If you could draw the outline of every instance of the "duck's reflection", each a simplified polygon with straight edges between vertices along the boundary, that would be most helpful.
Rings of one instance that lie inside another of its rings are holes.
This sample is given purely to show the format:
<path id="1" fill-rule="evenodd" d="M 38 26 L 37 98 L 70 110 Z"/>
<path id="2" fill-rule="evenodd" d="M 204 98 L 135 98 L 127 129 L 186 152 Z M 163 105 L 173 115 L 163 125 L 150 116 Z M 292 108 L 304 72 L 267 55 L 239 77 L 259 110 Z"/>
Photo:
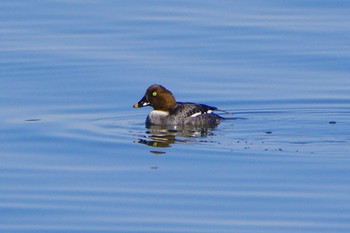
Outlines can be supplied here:
<path id="1" fill-rule="evenodd" d="M 162 148 L 169 147 L 173 144 L 179 142 L 185 143 L 193 141 L 197 138 L 204 138 L 208 136 L 213 135 L 212 130 L 217 126 L 170 126 L 148 125 L 147 128 L 146 134 L 138 140 L 138 143 L 146 145 L 153 147 Z"/>

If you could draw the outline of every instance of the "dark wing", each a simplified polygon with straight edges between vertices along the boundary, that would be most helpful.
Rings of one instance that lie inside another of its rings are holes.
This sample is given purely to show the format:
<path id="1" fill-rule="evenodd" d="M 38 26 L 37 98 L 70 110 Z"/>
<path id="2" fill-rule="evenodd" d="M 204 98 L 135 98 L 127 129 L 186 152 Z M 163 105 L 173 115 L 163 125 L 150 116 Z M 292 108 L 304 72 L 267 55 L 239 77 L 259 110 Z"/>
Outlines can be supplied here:
<path id="1" fill-rule="evenodd" d="M 177 104 L 174 110 L 174 113 L 179 116 L 184 117 L 189 117 L 194 115 L 195 114 L 199 114 L 197 115 L 203 114 L 207 114 L 212 112 L 213 111 L 217 110 L 217 108 L 203 104 L 199 104 L 187 102 L 177 102 Z"/>

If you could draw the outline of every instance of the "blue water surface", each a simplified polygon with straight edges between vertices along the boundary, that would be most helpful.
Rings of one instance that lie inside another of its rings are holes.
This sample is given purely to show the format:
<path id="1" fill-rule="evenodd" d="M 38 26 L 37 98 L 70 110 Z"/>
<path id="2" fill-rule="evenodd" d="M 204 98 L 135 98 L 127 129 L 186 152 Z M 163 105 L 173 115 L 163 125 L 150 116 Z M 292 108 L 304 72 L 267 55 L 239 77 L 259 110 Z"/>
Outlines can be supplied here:
<path id="1" fill-rule="evenodd" d="M 13 0 L 0 2 L 0 232 L 211 232 L 299 232 L 350 232 L 350 69 L 350 2 L 341 0 L 323 1 L 206 1 L 107 1 L 64 1 Z M 132 105 L 142 97 L 147 87 L 155 83 L 162 84 L 173 92 L 178 101 L 188 101 L 208 104 L 233 113 L 220 113 L 225 117 L 236 119 L 223 121 L 217 128 L 173 130 L 146 128 L 144 122 L 150 108 L 133 109 Z"/>

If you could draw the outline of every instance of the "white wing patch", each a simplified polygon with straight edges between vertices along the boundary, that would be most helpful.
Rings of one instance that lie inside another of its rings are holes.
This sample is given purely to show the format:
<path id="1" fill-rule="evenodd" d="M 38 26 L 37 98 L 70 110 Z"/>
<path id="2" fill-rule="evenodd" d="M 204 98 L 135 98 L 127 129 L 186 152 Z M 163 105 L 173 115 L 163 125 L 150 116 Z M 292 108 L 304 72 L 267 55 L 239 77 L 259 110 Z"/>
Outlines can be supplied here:
<path id="1" fill-rule="evenodd" d="M 198 112 L 193 114 L 189 117 L 195 118 L 193 117 L 196 117 L 202 115 L 202 112 Z"/>
<path id="2" fill-rule="evenodd" d="M 190 117 L 194 118 L 195 117 L 199 116 L 203 114 L 209 114 L 213 112 L 212 110 L 209 110 L 205 112 L 198 112 L 191 115 Z"/>

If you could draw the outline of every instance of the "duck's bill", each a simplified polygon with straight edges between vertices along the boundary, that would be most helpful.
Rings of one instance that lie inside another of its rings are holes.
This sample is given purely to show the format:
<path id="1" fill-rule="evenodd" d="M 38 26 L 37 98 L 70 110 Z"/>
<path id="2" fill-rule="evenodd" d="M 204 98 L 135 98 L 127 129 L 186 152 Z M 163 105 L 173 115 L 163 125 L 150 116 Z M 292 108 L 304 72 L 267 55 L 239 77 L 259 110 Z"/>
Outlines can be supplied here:
<path id="1" fill-rule="evenodd" d="M 144 96 L 139 102 L 133 105 L 134 108 L 139 108 L 147 106 L 150 104 L 146 99 Z"/>

